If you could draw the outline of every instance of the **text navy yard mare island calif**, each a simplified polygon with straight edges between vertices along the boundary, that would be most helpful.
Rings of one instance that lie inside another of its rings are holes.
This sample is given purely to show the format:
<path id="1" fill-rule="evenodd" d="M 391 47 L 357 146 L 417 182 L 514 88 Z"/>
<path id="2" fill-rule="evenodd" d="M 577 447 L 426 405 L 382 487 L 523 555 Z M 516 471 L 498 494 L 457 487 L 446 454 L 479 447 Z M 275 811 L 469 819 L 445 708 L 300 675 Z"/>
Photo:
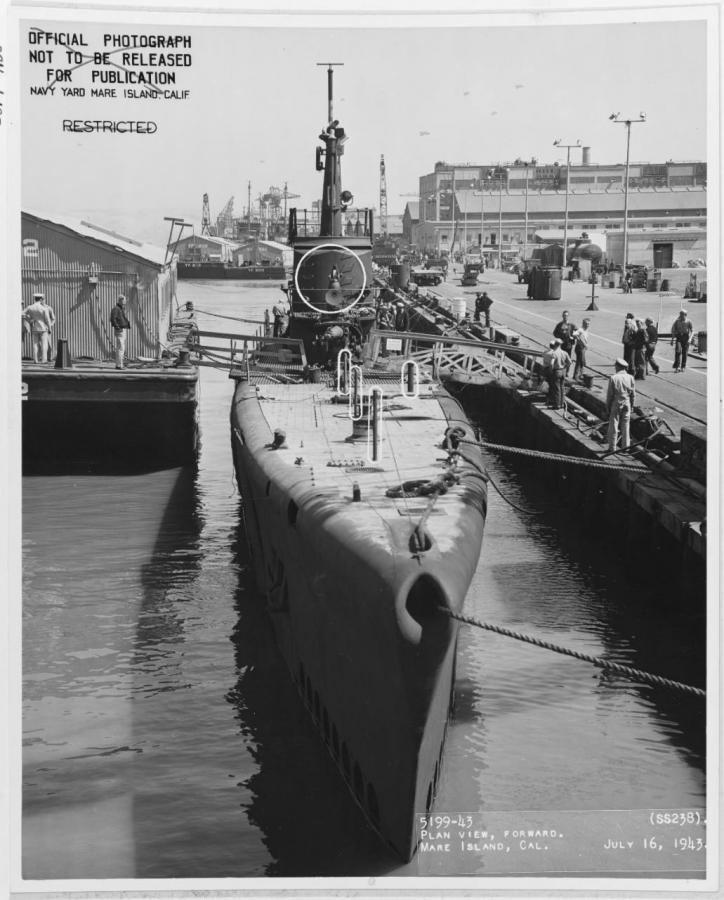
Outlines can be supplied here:
<path id="1" fill-rule="evenodd" d="M 328 116 L 317 152 L 317 169 L 324 172 L 321 216 L 312 228 L 303 211 L 291 210 L 290 237 L 294 250 L 294 275 L 286 290 L 290 301 L 289 327 L 285 336 L 262 338 L 231 374 L 237 380 L 231 412 L 233 454 L 255 573 L 281 651 L 300 694 L 353 797 L 374 830 L 404 860 L 415 854 L 420 818 L 431 811 L 440 774 L 454 680 L 458 624 L 448 614 L 460 611 L 479 559 L 487 504 L 487 476 L 472 428 L 457 403 L 375 328 L 371 211 L 356 211 L 358 229 L 344 228 L 344 217 L 353 195 L 341 189 L 341 161 L 346 135 L 333 113 L 333 68 L 328 66 Z"/>

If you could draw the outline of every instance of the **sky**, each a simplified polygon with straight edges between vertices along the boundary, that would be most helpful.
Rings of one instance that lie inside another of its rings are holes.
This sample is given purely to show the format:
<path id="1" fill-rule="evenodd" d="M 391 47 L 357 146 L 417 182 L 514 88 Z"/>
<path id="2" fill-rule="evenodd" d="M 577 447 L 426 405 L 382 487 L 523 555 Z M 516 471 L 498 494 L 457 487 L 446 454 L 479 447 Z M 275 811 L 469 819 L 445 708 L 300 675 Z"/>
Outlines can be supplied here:
<path id="1" fill-rule="evenodd" d="M 565 151 L 552 146 L 555 139 L 591 147 L 592 162 L 613 163 L 625 160 L 626 129 L 609 121 L 611 112 L 634 118 L 645 111 L 646 123 L 631 127 L 631 161 L 706 160 L 706 29 L 703 21 L 593 23 L 570 15 L 570 24 L 548 25 L 546 15 L 534 17 L 537 25 L 497 26 L 484 16 L 457 28 L 453 19 L 441 19 L 435 27 L 389 26 L 383 16 L 367 20 L 375 27 L 350 28 L 342 18 L 335 27 L 267 27 L 196 25 L 165 14 L 162 25 L 145 22 L 141 11 L 120 23 L 109 14 L 94 22 L 76 10 L 71 21 L 48 18 L 21 19 L 19 24 L 21 205 L 29 210 L 87 216 L 95 223 L 162 245 L 169 234 L 163 216 L 182 216 L 200 229 L 202 194 L 209 193 L 212 220 L 232 195 L 237 215 L 246 205 L 249 180 L 254 198 L 273 185 L 301 195 L 289 205 L 308 206 L 320 196 L 321 178 L 313 163 L 317 137 L 327 119 L 327 75 L 317 62 L 344 62 L 335 71 L 335 114 L 349 135 L 342 162 L 343 182 L 359 206 L 378 206 L 380 154 L 385 156 L 389 213 L 400 213 L 418 189 L 418 179 L 440 161 L 475 164 L 534 157 L 541 163 L 565 162 Z M 191 54 L 191 66 L 176 69 L 176 89 L 190 91 L 185 101 L 90 98 L 90 64 L 73 71 L 71 85 L 86 87 L 86 96 L 62 96 L 59 82 L 54 96 L 30 95 L 31 86 L 48 86 L 46 63 L 30 61 L 29 30 L 82 34 L 86 53 L 103 50 L 103 35 L 181 34 L 191 37 Z M 64 133 L 62 121 L 69 119 L 154 121 L 158 127 L 154 135 Z M 571 164 L 581 161 L 573 150 Z"/>

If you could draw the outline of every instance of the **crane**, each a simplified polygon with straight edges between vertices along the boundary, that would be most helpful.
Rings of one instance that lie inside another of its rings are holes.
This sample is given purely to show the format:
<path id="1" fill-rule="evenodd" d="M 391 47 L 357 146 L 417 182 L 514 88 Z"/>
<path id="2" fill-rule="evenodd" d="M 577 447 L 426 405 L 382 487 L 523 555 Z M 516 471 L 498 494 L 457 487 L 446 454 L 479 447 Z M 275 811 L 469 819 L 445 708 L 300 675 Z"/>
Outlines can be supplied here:
<path id="1" fill-rule="evenodd" d="M 224 237 L 233 237 L 233 211 L 234 197 L 232 196 L 217 217 L 217 235 Z"/>
<path id="2" fill-rule="evenodd" d="M 288 192 L 288 186 L 287 182 L 285 182 L 283 194 L 282 194 L 284 201 L 284 220 L 287 221 L 287 199 L 295 199 L 301 197 L 301 195 L 294 193 Z"/>
<path id="3" fill-rule="evenodd" d="M 387 234 L 387 191 L 384 155 L 381 155 L 380 162 L 380 225 L 383 236 Z"/>
<path id="4" fill-rule="evenodd" d="M 209 198 L 207 193 L 203 193 L 201 225 L 201 236 L 210 236 L 211 233 L 210 228 L 210 217 Z"/>

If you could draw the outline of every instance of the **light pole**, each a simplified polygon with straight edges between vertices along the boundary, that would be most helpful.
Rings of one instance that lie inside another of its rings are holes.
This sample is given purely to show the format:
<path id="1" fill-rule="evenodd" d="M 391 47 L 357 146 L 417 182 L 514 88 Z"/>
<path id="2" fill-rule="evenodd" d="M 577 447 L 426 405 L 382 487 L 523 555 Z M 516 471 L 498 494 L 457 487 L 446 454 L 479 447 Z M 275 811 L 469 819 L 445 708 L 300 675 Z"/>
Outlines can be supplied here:
<path id="1" fill-rule="evenodd" d="M 567 241 L 568 219 L 569 180 L 570 178 L 570 152 L 571 148 L 580 147 L 582 142 L 579 140 L 573 145 L 563 144 L 559 138 L 558 140 L 554 141 L 553 146 L 567 148 L 566 173 L 565 207 L 564 220 L 563 245 L 563 269 L 567 264 Z"/>
<path id="2" fill-rule="evenodd" d="M 467 253 L 467 209 L 468 193 L 466 189 L 465 195 L 463 227 L 463 262 L 465 257 Z"/>
<path id="3" fill-rule="evenodd" d="M 506 182 L 510 170 L 506 168 L 501 171 L 499 169 L 499 218 L 498 241 L 498 267 L 501 272 L 502 270 L 502 201 L 503 179 L 503 173 L 506 175 Z"/>
<path id="4" fill-rule="evenodd" d="M 491 176 L 489 171 L 486 175 L 480 177 L 479 183 L 480 185 L 480 192 L 474 192 L 474 196 L 480 196 L 481 200 L 481 221 L 480 244 L 480 256 L 481 260 L 484 260 L 483 248 L 484 248 L 484 187 L 489 184 Z"/>
<path id="5" fill-rule="evenodd" d="M 451 260 L 451 262 L 454 255 L 454 249 L 456 225 L 455 218 L 455 206 L 456 202 L 455 191 L 455 169 L 453 166 L 452 175 L 451 202 L 451 212 L 452 232 L 449 253 Z"/>
<path id="6" fill-rule="evenodd" d="M 426 213 L 427 209 L 427 204 L 432 201 L 437 201 L 437 196 L 435 192 L 425 198 L 424 203 L 424 209 L 425 223 L 427 223 L 427 217 Z M 424 231 L 425 237 L 425 252 L 427 252 L 428 238 L 427 229 L 426 227 Z"/>
<path id="7" fill-rule="evenodd" d="M 624 214 L 623 255 L 623 275 L 625 279 L 628 262 L 628 201 L 629 179 L 630 141 L 630 129 L 632 124 L 642 123 L 646 121 L 646 114 L 641 112 L 638 119 L 619 120 L 620 113 L 612 113 L 608 118 L 616 124 L 625 124 L 627 131 L 626 158 L 624 192 Z"/>
<path id="8" fill-rule="evenodd" d="M 525 169 L 525 201 L 524 224 L 524 249 L 523 260 L 527 258 L 528 227 L 528 194 L 529 172 L 529 164 L 526 160 Z"/>

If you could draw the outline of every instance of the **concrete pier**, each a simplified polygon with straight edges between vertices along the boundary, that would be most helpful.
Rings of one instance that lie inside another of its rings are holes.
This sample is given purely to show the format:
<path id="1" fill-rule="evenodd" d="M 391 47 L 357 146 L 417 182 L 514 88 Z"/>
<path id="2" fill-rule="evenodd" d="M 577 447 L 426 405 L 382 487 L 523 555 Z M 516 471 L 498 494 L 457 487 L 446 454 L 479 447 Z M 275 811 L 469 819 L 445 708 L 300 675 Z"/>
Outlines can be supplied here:
<path id="1" fill-rule="evenodd" d="M 656 472 L 629 454 L 619 453 L 604 460 L 627 468 L 626 472 L 516 455 L 516 464 L 522 464 L 534 479 L 545 479 L 571 507 L 584 529 L 607 536 L 631 569 L 655 567 L 680 585 L 682 597 L 692 602 L 704 602 L 706 577 L 706 497 L 704 488 L 689 474 L 677 472 L 671 465 Z M 562 411 L 547 409 L 542 393 L 508 388 L 493 383 L 479 388 L 474 403 L 465 403 L 467 410 L 485 429 L 486 440 L 520 448 L 579 457 L 597 464 L 607 445 L 593 439 L 591 429 L 572 416 L 565 417 Z M 512 459 L 512 452 L 490 450 Z"/>
<path id="2" fill-rule="evenodd" d="M 655 354 L 661 370 L 636 383 L 637 404 L 647 414 L 666 423 L 646 446 L 653 451 L 639 458 L 623 452 L 606 458 L 633 471 L 618 471 L 519 456 L 533 478 L 546 478 L 566 500 L 585 527 L 607 536 L 633 572 L 653 565 L 679 586 L 682 599 L 701 605 L 706 594 L 706 437 L 707 397 L 706 352 L 692 352 L 686 372 L 673 372 L 673 350 L 667 337 L 660 340 Z M 706 330 L 706 304 L 693 304 L 674 294 L 653 294 L 643 290 L 630 294 L 581 282 L 563 284 L 561 300 L 544 302 L 526 298 L 526 284 L 518 284 L 514 275 L 496 270 L 485 271 L 474 290 L 460 285 L 461 266 L 453 266 L 447 280 L 434 291 L 447 303 L 454 297 L 466 297 L 468 311 L 473 314 L 475 293 L 484 290 L 493 298 L 492 333 L 519 335 L 515 346 L 509 341 L 511 358 L 525 348 L 545 349 L 564 308 L 578 327 L 584 317 L 591 319 L 587 374 L 591 376 L 590 387 L 566 382 L 566 392 L 571 403 L 571 413 L 546 408 L 545 384 L 537 391 L 526 385 L 460 379 L 457 392 L 468 413 L 480 422 L 489 441 L 539 451 L 569 455 L 598 462 L 608 446 L 596 433 L 605 435 L 607 386 L 614 359 L 622 354 L 620 339 L 626 312 L 658 322 L 660 334 L 667 335 L 681 307 L 686 307 L 696 335 Z M 632 440 L 642 437 L 633 425 Z"/>

